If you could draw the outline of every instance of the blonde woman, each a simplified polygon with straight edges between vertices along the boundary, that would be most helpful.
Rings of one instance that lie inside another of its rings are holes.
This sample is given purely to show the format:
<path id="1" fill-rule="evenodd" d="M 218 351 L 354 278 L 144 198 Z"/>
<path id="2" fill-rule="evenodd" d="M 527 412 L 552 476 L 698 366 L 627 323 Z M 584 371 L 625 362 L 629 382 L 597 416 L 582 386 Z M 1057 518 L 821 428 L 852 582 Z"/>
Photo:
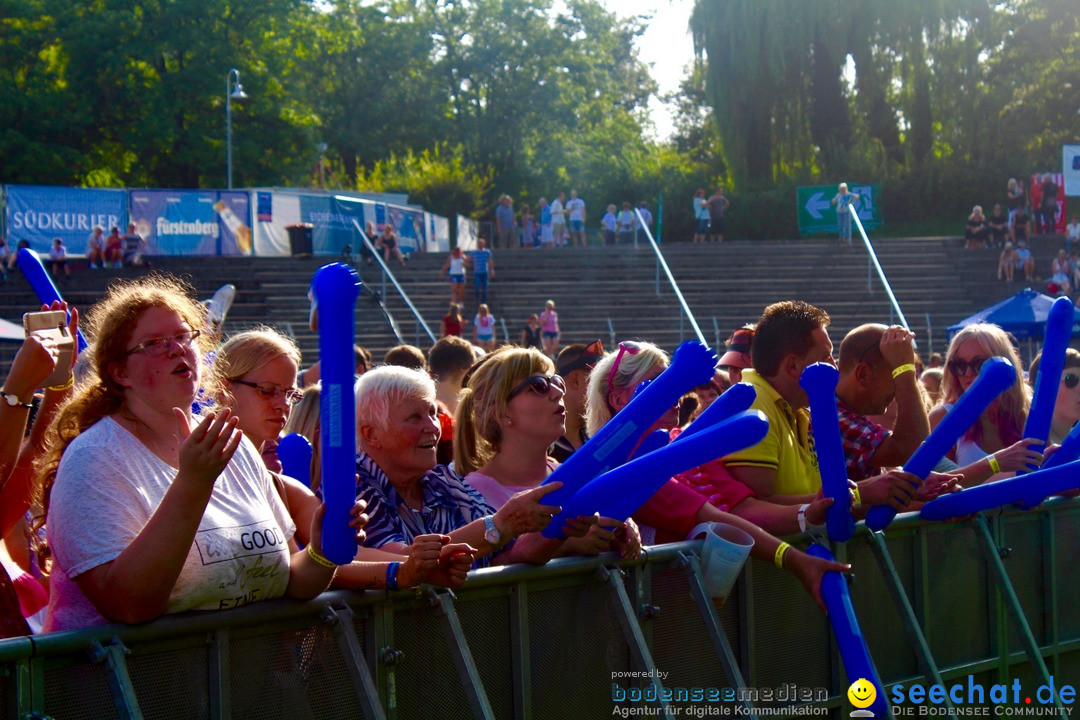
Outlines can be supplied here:
<path id="1" fill-rule="evenodd" d="M 986 360 L 993 357 L 1003 357 L 1012 363 L 1016 372 L 1015 382 L 991 404 L 972 427 L 959 439 L 949 455 L 961 468 L 965 486 L 975 485 L 990 478 L 997 479 L 1011 475 L 1029 464 L 1040 465 L 1044 455 L 1028 447 L 1039 442 L 1021 438 L 1030 405 L 1030 396 L 1021 374 L 1019 356 L 1005 332 L 996 325 L 979 323 L 967 326 L 954 336 L 947 351 L 941 388 L 942 404 L 931 411 L 929 417 L 931 428 L 936 427 L 964 393 L 974 382 Z"/>
<path id="2" fill-rule="evenodd" d="M 495 338 L 496 332 L 495 317 L 490 313 L 490 309 L 486 303 L 481 303 L 475 316 L 473 321 L 474 329 L 474 343 L 478 345 L 487 352 L 494 351 L 496 343 Z"/>
<path id="3" fill-rule="evenodd" d="M 462 390 L 455 420 L 455 468 L 474 489 L 480 492 L 493 508 L 501 508 L 514 494 L 540 486 L 559 464 L 548 456 L 548 449 L 565 432 L 565 385 L 550 359 L 534 349 L 504 347 L 485 358 L 470 371 Z M 625 558 L 636 558 L 641 549 L 640 536 L 632 520 L 625 523 L 615 519 L 590 516 L 571 521 L 572 530 L 585 536 L 547 542 L 548 555 L 595 554 L 611 549 L 618 550 Z"/>

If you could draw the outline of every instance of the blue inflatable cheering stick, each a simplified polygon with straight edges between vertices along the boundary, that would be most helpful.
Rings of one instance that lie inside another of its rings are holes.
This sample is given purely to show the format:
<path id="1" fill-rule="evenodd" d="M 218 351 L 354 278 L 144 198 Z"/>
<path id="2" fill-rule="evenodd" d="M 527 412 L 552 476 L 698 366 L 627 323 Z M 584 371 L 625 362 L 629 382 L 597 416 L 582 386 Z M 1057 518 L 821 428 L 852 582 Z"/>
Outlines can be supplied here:
<path id="1" fill-rule="evenodd" d="M 725 391 L 688 426 L 675 441 L 680 441 L 749 409 L 756 397 L 756 392 L 750 383 L 741 382 L 733 385 Z"/>
<path id="2" fill-rule="evenodd" d="M 846 542 L 854 534 L 854 521 L 851 513 L 849 489 L 845 457 L 841 437 L 835 391 L 839 378 L 838 369 L 830 363 L 818 362 L 806 367 L 800 378 L 800 385 L 808 395 L 812 422 L 812 429 L 824 496 L 833 498 L 834 502 L 827 510 L 826 525 L 829 538 L 836 542 Z"/>
<path id="3" fill-rule="evenodd" d="M 1071 336 L 1075 310 L 1071 300 L 1067 297 L 1059 297 L 1054 301 L 1048 314 L 1039 369 L 1032 402 L 1022 437 L 1040 440 L 1042 444 L 1034 444 L 1028 447 L 1037 451 L 1042 451 L 1049 434 L 1061 376 L 1064 369 L 1066 353 Z M 1036 470 L 1036 465 L 1029 465 L 1027 470 Z"/>
<path id="4" fill-rule="evenodd" d="M 826 606 L 828 617 L 848 679 L 852 684 L 862 678 L 872 683 L 876 691 L 876 698 L 869 708 L 873 713 L 874 718 L 890 718 L 890 713 L 885 692 L 868 649 L 852 604 L 846 580 L 839 572 L 829 571 L 822 576 L 821 593 Z M 829 550 L 818 544 L 811 544 L 807 550 L 810 555 L 830 561 L 836 560 Z"/>
<path id="5" fill-rule="evenodd" d="M 1072 429 L 1062 442 L 1060 448 L 1043 463 L 1042 469 L 1048 469 L 1080 459 L 1080 423 L 1077 423 Z"/>
<path id="6" fill-rule="evenodd" d="M 966 431 L 974 424 L 985 410 L 996 398 L 1016 381 L 1016 371 L 1009 361 L 1000 357 L 993 357 L 984 362 L 978 377 L 938 425 L 916 450 L 904 466 L 904 470 L 922 479 L 926 478 L 940 460 Z M 874 530 L 883 530 L 895 519 L 896 511 L 888 505 L 879 505 L 870 509 L 866 518 L 866 525 Z"/>
<path id="7" fill-rule="evenodd" d="M 1021 502 L 1033 507 L 1051 494 L 1080 488 L 1080 461 L 1073 461 L 1050 468 L 1043 468 L 1032 473 L 978 486 L 961 491 L 944 495 L 926 504 L 919 513 L 922 519 L 937 521 L 964 516 L 1014 503 Z"/>
<path id="8" fill-rule="evenodd" d="M 42 304 L 50 305 L 55 301 L 60 302 L 64 300 L 43 265 L 37 253 L 28 248 L 21 248 L 17 255 L 17 263 L 19 268 Z M 77 329 L 78 350 L 80 353 L 86 349 L 87 343 L 81 329 Z M 67 319 L 70 320 L 70 312 Z"/>
<path id="9" fill-rule="evenodd" d="M 738 383 L 727 390 L 693 421 L 673 442 L 678 442 L 747 410 L 757 396 L 753 386 L 747 383 Z M 669 444 L 669 432 L 664 430 L 657 430 L 645 437 L 634 451 L 631 460 L 638 458 Z M 641 392 L 652 381 L 645 381 L 639 385 L 637 392 Z M 717 459 L 727 453 L 722 453 L 715 456 Z"/>
<path id="10" fill-rule="evenodd" d="M 310 488 L 311 484 L 311 463 L 313 455 L 312 445 L 303 435 L 296 433 L 290 433 L 280 439 L 277 450 L 278 457 L 282 465 L 282 474 L 297 479 L 305 485 Z"/>
<path id="11" fill-rule="evenodd" d="M 546 496 L 545 503 L 553 505 L 563 505 L 588 482 L 610 468 L 623 464 L 646 430 L 688 390 L 709 380 L 714 374 L 717 356 L 707 345 L 689 340 L 677 349 L 668 368 L 635 397 L 576 452 L 547 478 L 544 484 L 559 481 L 563 483 L 563 487 Z M 545 536 L 553 538 L 561 537 L 561 527 L 553 524 L 544 531 Z"/>
<path id="12" fill-rule="evenodd" d="M 682 439 L 607 472 L 588 483 L 565 504 L 563 512 L 555 517 L 552 522 L 560 530 L 565 519 L 598 512 L 602 516 L 625 520 L 650 498 L 672 475 L 760 442 L 768 430 L 768 421 L 762 412 L 754 410 L 740 413 L 701 432 L 686 440 Z"/>
<path id="13" fill-rule="evenodd" d="M 333 263 L 319 268 L 312 280 L 313 293 L 318 310 L 321 390 L 321 488 L 326 510 L 323 522 L 322 549 L 325 557 L 338 565 L 347 564 L 355 557 L 357 549 L 355 534 L 349 526 L 350 511 L 356 500 L 356 429 L 354 383 L 355 362 L 353 349 L 355 332 L 355 307 L 361 286 L 359 277 L 353 268 L 341 263 Z"/>

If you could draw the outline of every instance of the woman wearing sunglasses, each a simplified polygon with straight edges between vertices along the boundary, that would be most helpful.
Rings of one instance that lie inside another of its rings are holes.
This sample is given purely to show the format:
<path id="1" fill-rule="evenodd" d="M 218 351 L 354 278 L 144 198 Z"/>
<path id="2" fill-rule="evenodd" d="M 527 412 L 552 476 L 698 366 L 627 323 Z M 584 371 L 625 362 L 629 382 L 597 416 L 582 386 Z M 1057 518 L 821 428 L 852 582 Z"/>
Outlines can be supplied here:
<path id="1" fill-rule="evenodd" d="M 564 433 L 566 412 L 563 400 L 567 388 L 550 359 L 538 350 L 507 347 L 483 358 L 469 373 L 463 387 L 456 416 L 455 467 L 493 508 L 501 508 L 514 494 L 540 486 L 559 464 L 548 455 L 549 447 Z M 636 558 L 640 551 L 640 536 L 633 521 L 624 522 L 588 515 L 569 522 L 570 537 L 564 541 L 537 541 L 545 546 L 542 560 L 554 555 L 595 554 L 616 548 L 626 558 Z"/>
<path id="2" fill-rule="evenodd" d="M 167 613 L 195 609 L 216 611 L 282 595 L 308 600 L 327 588 L 336 567 L 321 555 L 321 508 L 311 522 L 309 551 L 299 551 L 292 537 L 295 529 L 254 446 L 244 439 L 228 407 L 193 417 L 190 408 L 199 388 L 210 385 L 199 360 L 208 347 L 201 331 L 206 312 L 179 280 L 149 275 L 131 283 L 111 286 L 104 300 L 90 310 L 91 362 L 96 378 L 82 386 L 54 420 L 49 432 L 48 448 L 38 467 L 53 563 L 46 631 L 82 628 L 112 621 L 143 622 Z"/>
<path id="3" fill-rule="evenodd" d="M 1049 443 L 1060 444 L 1080 419 L 1080 352 L 1072 348 L 1067 348 L 1063 373 L 1060 381 L 1048 439 Z M 1032 388 L 1036 387 L 1041 360 L 1041 353 L 1033 360 L 1029 373 L 1029 382 Z"/>
<path id="4" fill-rule="evenodd" d="M 785 544 L 769 533 L 788 534 L 798 532 L 807 523 L 814 525 L 823 523 L 832 498 L 806 497 L 804 506 L 775 504 L 756 500 L 747 487 L 729 477 L 727 482 L 714 487 L 713 502 L 692 488 L 673 479 L 664 484 L 633 516 L 643 527 L 643 534 L 654 536 L 656 542 L 682 541 L 699 522 L 722 522 L 739 527 L 756 540 L 751 554 L 759 559 L 773 562 L 796 575 L 803 587 L 821 607 L 820 586 L 824 572 L 831 570 L 845 572 L 851 567 L 813 557 Z M 668 366 L 668 358 L 665 352 L 653 344 L 642 342 L 622 342 L 617 351 L 608 354 L 594 367 L 589 383 L 587 403 L 587 430 L 592 436 L 629 402 L 640 382 L 657 378 Z M 673 406 L 649 430 L 674 430 L 678 420 L 678 408 Z M 732 512 L 724 512 L 712 502 L 733 508 Z"/>
<path id="5" fill-rule="evenodd" d="M 1039 442 L 1021 437 L 1030 405 L 1030 396 L 1021 374 L 1018 354 L 1004 331 L 996 325 L 979 323 L 967 326 L 954 336 L 947 351 L 941 391 L 943 403 L 929 413 L 931 429 L 937 426 L 963 393 L 973 384 L 986 360 L 992 357 L 1004 357 L 1013 364 L 1016 374 L 1015 382 L 990 404 L 977 421 L 958 441 L 949 455 L 960 467 L 964 486 L 969 487 L 993 479 L 1009 476 L 1030 464 L 1041 465 L 1044 455 L 1028 447 Z"/>

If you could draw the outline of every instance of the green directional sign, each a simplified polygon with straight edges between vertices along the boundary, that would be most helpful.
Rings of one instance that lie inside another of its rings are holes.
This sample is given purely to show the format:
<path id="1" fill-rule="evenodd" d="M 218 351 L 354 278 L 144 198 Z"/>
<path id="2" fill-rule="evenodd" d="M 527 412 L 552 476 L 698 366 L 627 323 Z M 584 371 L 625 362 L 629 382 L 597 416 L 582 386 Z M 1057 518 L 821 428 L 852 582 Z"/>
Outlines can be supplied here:
<path id="1" fill-rule="evenodd" d="M 801 235 L 822 234 L 833 234 L 838 232 L 836 207 L 831 201 L 837 193 L 837 185 L 797 187 L 797 211 L 799 231 Z M 849 192 L 859 195 L 859 199 L 853 204 L 863 225 L 867 230 L 884 225 L 879 205 L 881 193 L 881 183 L 862 185 L 849 183 Z M 858 232 L 853 228 L 853 237 Z"/>

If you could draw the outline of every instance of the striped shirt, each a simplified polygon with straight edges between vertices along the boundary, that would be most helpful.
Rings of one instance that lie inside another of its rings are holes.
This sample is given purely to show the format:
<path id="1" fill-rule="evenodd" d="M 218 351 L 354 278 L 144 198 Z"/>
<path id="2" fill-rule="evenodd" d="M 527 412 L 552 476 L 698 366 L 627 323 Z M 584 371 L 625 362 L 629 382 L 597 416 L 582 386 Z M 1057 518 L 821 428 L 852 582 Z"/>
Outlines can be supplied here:
<path id="1" fill-rule="evenodd" d="M 357 499 L 366 500 L 369 520 L 365 528 L 365 547 L 379 548 L 389 543 L 411 544 L 416 536 L 424 534 L 448 534 L 457 529 L 495 512 L 479 493 L 454 472 L 445 466 L 437 465 L 420 479 L 423 496 L 423 509 L 417 510 L 408 505 L 393 486 L 380 467 L 362 451 L 358 451 L 356 465 L 357 479 Z M 474 568 L 490 565 L 490 556 L 484 556 L 474 563 Z"/>

